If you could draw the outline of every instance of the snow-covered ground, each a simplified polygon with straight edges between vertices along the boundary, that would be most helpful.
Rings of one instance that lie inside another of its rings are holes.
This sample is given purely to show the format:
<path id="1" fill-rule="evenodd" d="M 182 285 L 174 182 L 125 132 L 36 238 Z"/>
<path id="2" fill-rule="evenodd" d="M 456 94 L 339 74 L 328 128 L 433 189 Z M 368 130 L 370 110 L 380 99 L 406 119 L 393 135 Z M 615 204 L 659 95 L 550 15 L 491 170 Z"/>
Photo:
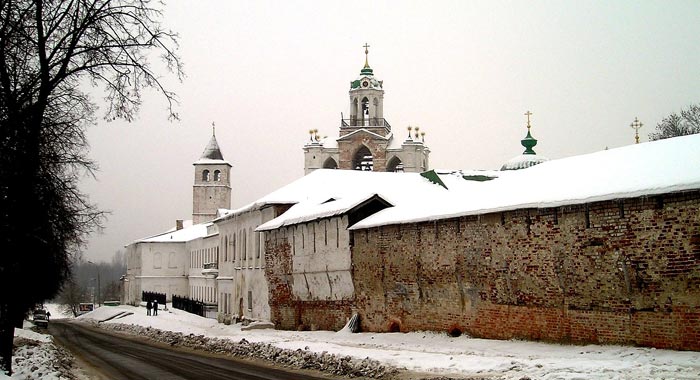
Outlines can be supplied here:
<path id="1" fill-rule="evenodd" d="M 13 375 L 8 377 L 0 370 L 0 380 L 12 379 L 17 380 L 37 379 L 48 380 L 67 380 L 81 378 L 79 374 L 75 374 L 72 365 L 73 361 L 71 356 L 62 348 L 56 346 L 53 342 L 52 336 L 30 330 L 33 328 L 37 330 L 31 322 L 25 321 L 22 329 L 15 328 L 15 346 L 12 359 Z M 60 311 L 55 308 L 49 308 L 52 316 L 61 315 Z"/>
<path id="2" fill-rule="evenodd" d="M 236 342 L 244 338 L 250 342 L 266 343 L 285 349 L 300 349 L 363 358 L 368 357 L 390 365 L 414 371 L 446 375 L 483 376 L 498 379 L 518 380 L 524 378 L 541 379 L 700 379 L 700 352 L 688 352 L 617 346 L 588 345 L 580 346 L 539 343 L 535 342 L 474 339 L 465 336 L 453 338 L 443 334 L 428 332 L 402 333 L 361 333 L 318 331 L 241 330 L 241 325 L 228 326 L 175 309 L 161 310 L 158 316 L 147 316 L 144 307 L 120 306 L 116 307 L 102 307 L 77 319 L 103 321 L 109 319 L 106 323 L 130 324 L 183 333 L 230 339 Z"/>

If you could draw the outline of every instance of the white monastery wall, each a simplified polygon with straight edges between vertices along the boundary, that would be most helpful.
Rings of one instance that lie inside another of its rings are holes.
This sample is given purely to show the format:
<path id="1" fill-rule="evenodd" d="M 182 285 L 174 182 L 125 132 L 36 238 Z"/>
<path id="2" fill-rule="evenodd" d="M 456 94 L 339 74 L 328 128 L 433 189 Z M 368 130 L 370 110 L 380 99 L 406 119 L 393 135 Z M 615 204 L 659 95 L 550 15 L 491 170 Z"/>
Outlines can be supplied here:
<path id="1" fill-rule="evenodd" d="M 264 222 L 270 220 L 274 217 L 274 207 L 268 207 L 261 210 L 255 209 L 237 214 L 225 219 L 216 222 L 220 232 L 219 243 L 222 248 L 219 258 L 219 276 L 217 280 L 220 300 L 219 305 L 219 311 L 220 319 L 226 320 L 232 318 L 259 320 L 270 320 L 270 311 L 268 299 L 268 287 L 264 272 L 265 267 L 263 234 L 254 230 Z"/>
<path id="2" fill-rule="evenodd" d="M 349 241 L 348 218 L 344 216 L 319 220 L 290 227 L 292 238 L 292 260 L 293 294 L 303 300 L 340 300 L 353 298 L 354 292 L 351 271 L 352 267 Z"/>
<path id="3" fill-rule="evenodd" d="M 197 300 L 209 304 L 216 304 L 218 300 L 218 293 L 216 289 L 216 272 L 214 272 L 218 266 L 218 259 L 220 251 L 219 242 L 219 235 L 214 228 L 209 227 L 207 237 L 192 240 L 188 245 L 189 260 L 188 267 L 189 287 L 183 295 L 187 296 L 191 299 Z M 206 266 L 208 274 L 202 273 Z"/>

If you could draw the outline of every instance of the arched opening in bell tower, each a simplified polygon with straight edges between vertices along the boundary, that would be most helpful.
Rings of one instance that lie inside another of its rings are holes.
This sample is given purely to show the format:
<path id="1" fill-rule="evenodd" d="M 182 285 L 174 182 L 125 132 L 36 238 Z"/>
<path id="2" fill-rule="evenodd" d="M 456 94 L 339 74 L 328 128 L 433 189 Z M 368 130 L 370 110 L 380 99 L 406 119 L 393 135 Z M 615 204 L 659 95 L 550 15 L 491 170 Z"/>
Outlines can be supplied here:
<path id="1" fill-rule="evenodd" d="M 394 156 L 388 161 L 387 166 L 387 172 L 404 172 L 404 166 L 402 162 L 398 157 L 399 156 Z"/>
<path id="2" fill-rule="evenodd" d="M 325 169 L 337 169 L 338 167 L 337 163 L 332 157 L 328 157 L 324 162 L 323 167 Z"/>
<path id="3" fill-rule="evenodd" d="M 356 126 L 358 117 L 357 118 L 358 112 L 358 100 L 359 99 L 355 98 L 352 103 L 351 106 L 351 124 L 352 126 Z"/>
<path id="4" fill-rule="evenodd" d="M 363 145 L 358 150 L 354 156 L 353 160 L 353 164 L 352 168 L 355 170 L 368 171 L 373 171 L 373 157 L 371 153 L 367 147 Z"/>
<path id="5" fill-rule="evenodd" d="M 362 109 L 361 121 L 362 119 L 362 125 L 365 126 L 369 126 L 370 113 L 369 109 L 370 105 L 369 99 L 367 97 L 363 97 L 361 105 L 362 105 L 361 111 Z"/>

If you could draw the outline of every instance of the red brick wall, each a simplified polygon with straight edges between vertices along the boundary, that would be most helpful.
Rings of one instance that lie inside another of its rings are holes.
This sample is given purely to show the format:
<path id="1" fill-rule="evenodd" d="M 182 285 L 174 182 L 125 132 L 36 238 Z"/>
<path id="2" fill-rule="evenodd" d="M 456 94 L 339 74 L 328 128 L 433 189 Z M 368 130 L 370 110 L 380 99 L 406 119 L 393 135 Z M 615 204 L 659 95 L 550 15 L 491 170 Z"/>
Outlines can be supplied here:
<path id="1" fill-rule="evenodd" d="M 388 145 L 388 141 L 365 132 L 361 132 L 354 135 L 349 140 L 342 140 L 338 142 L 339 156 L 339 161 L 338 165 L 339 169 L 354 169 L 352 167 L 354 156 L 360 148 L 364 145 L 369 149 L 373 157 L 373 171 L 386 171 L 386 150 Z"/>
<path id="2" fill-rule="evenodd" d="M 530 209 L 416 224 L 390 226 L 354 232 L 353 260 L 356 307 L 361 313 L 363 330 L 385 331 L 398 327 L 401 331 L 458 329 L 473 336 L 504 339 L 516 338 L 581 343 L 591 342 L 628 344 L 681 349 L 700 350 L 700 191 L 545 209 Z"/>

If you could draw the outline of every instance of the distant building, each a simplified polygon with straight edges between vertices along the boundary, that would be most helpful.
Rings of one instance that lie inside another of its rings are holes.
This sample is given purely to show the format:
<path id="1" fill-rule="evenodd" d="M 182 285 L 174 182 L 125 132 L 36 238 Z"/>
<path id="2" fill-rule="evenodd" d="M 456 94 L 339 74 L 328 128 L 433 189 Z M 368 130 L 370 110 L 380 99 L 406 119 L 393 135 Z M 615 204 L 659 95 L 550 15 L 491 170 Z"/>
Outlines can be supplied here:
<path id="1" fill-rule="evenodd" d="M 174 228 L 163 233 L 135 241 L 126 246 L 127 275 L 124 288 L 126 303 L 140 303 L 143 291 L 165 293 L 168 301 L 175 295 L 191 297 L 216 306 L 217 297 L 215 280 L 203 269 L 217 266 L 219 253 L 218 234 L 218 226 L 211 222 L 217 217 L 219 210 L 229 209 L 231 202 L 230 170 L 231 164 L 224 159 L 214 134 L 211 138 L 202 155 L 194 164 L 193 199 L 193 209 L 192 220 L 178 220 Z"/>
<path id="2" fill-rule="evenodd" d="M 358 78 L 350 82 L 349 98 L 350 102 L 350 111 L 349 118 L 341 118 L 339 138 L 334 140 L 320 137 L 315 130 L 309 131 L 310 135 L 309 141 L 304 145 L 305 175 L 316 169 L 337 169 L 398 172 L 422 172 L 428 170 L 430 150 L 425 143 L 425 133 L 416 128 L 409 127 L 407 137 L 403 133 L 395 135 L 390 124 L 384 117 L 383 110 L 384 93 L 383 82 L 374 77 L 373 70 L 368 63 L 366 48 L 366 60 Z"/>
<path id="3" fill-rule="evenodd" d="M 217 215 L 219 209 L 231 209 L 231 181 L 230 174 L 231 164 L 224 159 L 219 147 L 214 132 L 202 155 L 198 160 L 193 163 L 195 170 L 195 174 L 193 189 L 193 212 L 192 219 L 195 224 L 213 220 Z"/>

